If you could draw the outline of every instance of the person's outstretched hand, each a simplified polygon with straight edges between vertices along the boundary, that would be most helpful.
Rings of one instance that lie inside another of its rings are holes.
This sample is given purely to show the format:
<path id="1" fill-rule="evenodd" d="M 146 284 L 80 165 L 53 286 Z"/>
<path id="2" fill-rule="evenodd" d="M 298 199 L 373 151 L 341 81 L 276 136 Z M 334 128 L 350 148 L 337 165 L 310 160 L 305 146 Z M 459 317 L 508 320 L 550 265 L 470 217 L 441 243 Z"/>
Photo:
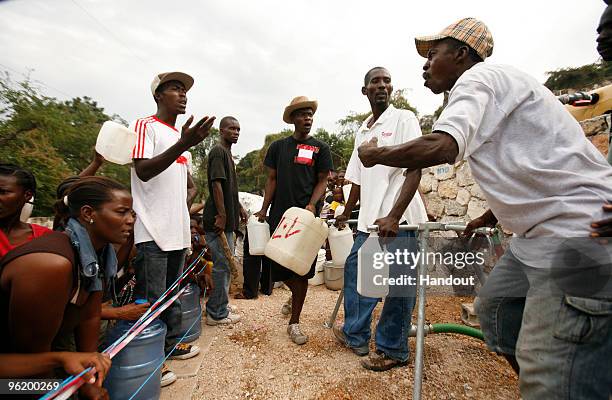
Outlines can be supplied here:
<path id="1" fill-rule="evenodd" d="M 215 117 L 210 117 L 206 116 L 200 120 L 192 127 L 190 126 L 194 119 L 192 114 L 182 127 L 181 132 L 181 141 L 190 147 L 194 146 L 198 144 L 208 137 L 210 133 L 210 129 L 214 123 Z"/>

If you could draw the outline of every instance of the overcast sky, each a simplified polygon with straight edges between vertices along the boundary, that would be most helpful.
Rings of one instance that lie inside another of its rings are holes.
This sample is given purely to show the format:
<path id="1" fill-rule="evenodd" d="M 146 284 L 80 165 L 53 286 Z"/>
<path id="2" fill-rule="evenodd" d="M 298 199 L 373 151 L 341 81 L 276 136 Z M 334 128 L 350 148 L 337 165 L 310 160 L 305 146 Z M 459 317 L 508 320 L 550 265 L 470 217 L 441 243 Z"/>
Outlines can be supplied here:
<path id="1" fill-rule="evenodd" d="M 314 125 L 332 131 L 337 128 L 336 121 L 352 111 L 364 112 L 370 108 L 360 91 L 364 74 L 370 67 L 381 65 L 390 69 L 395 89 L 406 88 L 409 101 L 421 114 L 432 113 L 443 100 L 423 87 L 421 75 L 424 61 L 415 51 L 414 36 L 435 34 L 454 21 L 469 16 L 483 20 L 493 33 L 495 44 L 493 56 L 486 62 L 512 64 L 530 73 L 544 83 L 546 71 L 598 61 L 595 41 L 597 24 L 605 6 L 603 0 L 533 0 L 493 1 L 489 0 L 367 1 L 310 0 L 301 2 L 285 0 L 209 0 L 205 1 L 175 0 L 0 0 L 0 70 L 7 70 L 18 80 L 32 68 L 31 78 L 48 86 L 41 86 L 45 94 L 62 99 L 87 95 L 98 101 L 109 114 L 116 113 L 128 120 L 153 114 L 155 110 L 149 87 L 155 73 L 176 70 L 187 72 L 195 78 L 195 85 L 188 94 L 188 114 L 224 116 L 230 114 L 238 117 L 243 131 L 234 152 L 241 155 L 262 146 L 265 135 L 290 127 L 282 122 L 283 109 L 294 96 L 306 95 L 320 101 Z"/>

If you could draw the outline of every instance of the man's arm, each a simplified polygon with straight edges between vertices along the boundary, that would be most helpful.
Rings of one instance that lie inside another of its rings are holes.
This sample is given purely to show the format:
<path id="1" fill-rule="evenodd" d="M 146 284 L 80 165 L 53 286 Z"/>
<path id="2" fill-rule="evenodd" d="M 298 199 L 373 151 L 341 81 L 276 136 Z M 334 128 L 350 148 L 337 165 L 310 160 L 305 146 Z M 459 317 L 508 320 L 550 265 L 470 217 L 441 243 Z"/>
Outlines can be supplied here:
<path id="1" fill-rule="evenodd" d="M 408 170 L 405 175 L 405 179 L 401 189 L 400 194 L 394 205 L 387 216 L 376 220 L 374 224 L 379 226 L 379 236 L 384 237 L 390 237 L 397 236 L 399 229 L 399 222 L 402 216 L 418 189 L 421 177 L 421 169 L 416 169 L 414 170 Z"/>
<path id="2" fill-rule="evenodd" d="M 260 222 L 263 222 L 265 219 L 267 211 L 271 203 L 275 193 L 277 184 L 277 173 L 276 169 L 271 168 L 267 166 L 268 173 L 266 182 L 265 187 L 264 199 L 261 210 L 255 214 L 258 218 Z"/>
<path id="3" fill-rule="evenodd" d="M 314 213 L 315 215 L 316 211 L 316 205 L 321 199 L 324 195 L 327 184 L 327 177 L 330 171 L 322 171 L 318 173 L 318 181 L 314 189 L 310 199 L 309 204 L 305 208 Z"/>
<path id="4" fill-rule="evenodd" d="M 158 175 L 169 167 L 181 155 L 191 147 L 196 145 L 205 139 L 209 135 L 209 131 L 216 117 L 204 117 L 192 127 L 190 127 L 193 120 L 193 116 L 191 116 L 182 127 L 181 132 L 181 137 L 175 144 L 159 155 L 149 159 L 145 158 L 134 159 L 133 164 L 138 178 L 145 182 Z"/>
<path id="5" fill-rule="evenodd" d="M 222 232 L 225 230 L 226 220 L 226 212 L 224 204 L 224 196 L 221 183 L 221 180 L 214 180 L 212 184 L 212 195 L 215 206 L 217 211 L 217 215 L 215 217 L 215 222 L 214 224 L 217 231 Z"/>
<path id="6" fill-rule="evenodd" d="M 187 201 L 188 209 L 190 209 L 197 194 L 197 189 L 193 180 L 192 176 L 189 172 L 187 175 Z"/>
<path id="7" fill-rule="evenodd" d="M 378 164 L 394 167 L 405 168 L 412 170 L 419 169 L 446 163 L 454 163 L 459 151 L 458 145 L 452 136 L 443 132 L 437 131 L 420 137 L 399 145 L 378 147 L 376 138 L 360 146 L 358 150 L 360 159 L 365 167 L 371 167 Z"/>
<path id="8" fill-rule="evenodd" d="M 103 156 L 101 155 L 94 149 L 94 157 L 88 166 L 79 173 L 79 177 L 83 177 L 94 176 L 98 170 L 103 164 L 105 160 Z"/>

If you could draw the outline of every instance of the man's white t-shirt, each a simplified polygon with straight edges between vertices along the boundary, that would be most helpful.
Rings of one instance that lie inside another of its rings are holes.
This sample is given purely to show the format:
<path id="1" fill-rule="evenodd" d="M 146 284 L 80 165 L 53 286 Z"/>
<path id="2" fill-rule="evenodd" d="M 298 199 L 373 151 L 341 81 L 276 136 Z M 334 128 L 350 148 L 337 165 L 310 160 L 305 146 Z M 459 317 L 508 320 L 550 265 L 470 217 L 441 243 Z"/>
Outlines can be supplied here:
<path id="1" fill-rule="evenodd" d="M 421 136 L 420 124 L 417 118 L 411 111 L 397 109 L 390 105 L 369 129 L 367 125 L 372 116 L 366 120 L 356 133 L 354 147 L 344 178 L 360 186 L 360 206 L 358 224 L 358 230 L 367 233 L 367 226 L 373 224 L 376 219 L 386 217 L 393 207 L 400 193 L 405 179 L 404 174 L 405 169 L 378 165 L 371 168 L 365 168 L 358 157 L 358 147 L 363 143 L 377 137 L 379 146 L 386 146 L 399 145 Z M 418 190 L 404 212 L 400 223 L 418 224 L 427 221 L 426 211 Z"/>
<path id="2" fill-rule="evenodd" d="M 191 246 L 189 219 L 189 214 L 186 201 L 187 197 L 187 174 L 191 166 L 191 156 L 190 152 L 185 152 L 165 170 L 158 175 L 145 182 L 139 179 L 134 168 L 131 168 L 131 186 L 133 198 L 133 208 L 137 215 L 134 227 L 135 243 L 154 241 L 164 251 L 182 250 Z M 155 116 L 139 119 L 131 123 L 129 127 L 137 133 L 137 141 L 132 154 L 132 159 L 147 159 L 155 157 L 161 154 L 176 143 L 180 137 L 180 133 L 173 127 L 160 120 Z"/>
<path id="3" fill-rule="evenodd" d="M 510 66 L 479 63 L 463 74 L 451 90 L 448 103 L 432 130 L 446 132 L 456 140 L 459 150 L 457 160 L 467 159 L 475 179 L 480 186 L 493 213 L 502 225 L 515 233 L 512 248 L 521 261 L 529 264 L 538 263 L 537 257 L 552 259 L 556 244 L 547 247 L 545 240 L 526 241 L 535 238 L 566 238 L 589 237 L 590 223 L 603 217 L 602 204 L 612 199 L 612 169 L 598 150 L 587 140 L 581 127 L 550 91 L 530 76 Z"/>

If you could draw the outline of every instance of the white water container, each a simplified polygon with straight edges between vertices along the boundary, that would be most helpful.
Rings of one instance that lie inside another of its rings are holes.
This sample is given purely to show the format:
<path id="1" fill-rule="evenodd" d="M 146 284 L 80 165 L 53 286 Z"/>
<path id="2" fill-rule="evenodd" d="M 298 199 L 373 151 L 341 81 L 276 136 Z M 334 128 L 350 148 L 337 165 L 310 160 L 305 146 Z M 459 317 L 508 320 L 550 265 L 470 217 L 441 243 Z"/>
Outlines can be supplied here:
<path id="1" fill-rule="evenodd" d="M 378 241 L 378 234 L 372 233 L 362 247 L 358 250 L 357 279 L 357 291 L 361 296 L 376 298 L 385 298 L 389 293 L 389 286 L 384 284 L 377 284 L 382 280 L 389 278 L 389 267 L 385 262 L 382 267 L 373 265 L 371 257 L 366 257 L 365 255 L 371 256 L 375 252 L 379 254 L 387 253 L 386 246 L 382 247 Z M 375 282 L 373 278 L 376 275 L 380 276 Z"/>
<path id="2" fill-rule="evenodd" d="M 132 152 L 136 143 L 137 137 L 136 133 L 122 125 L 112 121 L 105 121 L 98 135 L 95 147 L 96 151 L 103 156 L 105 160 L 116 164 L 123 165 L 130 163 L 132 160 Z"/>
<path id="3" fill-rule="evenodd" d="M 333 264 L 337 266 L 344 265 L 346 260 L 349 255 L 353 245 L 353 233 L 347 224 L 343 229 L 339 230 L 334 226 L 329 227 L 329 234 L 328 239 L 332 257 Z"/>
<path id="4" fill-rule="evenodd" d="M 325 283 L 324 274 L 324 265 L 326 261 L 326 251 L 323 249 L 319 250 L 315 267 L 315 273 L 314 277 L 308 280 L 308 284 L 312 286 L 316 286 L 321 285 Z"/>
<path id="5" fill-rule="evenodd" d="M 320 249 L 327 237 L 328 231 L 327 224 L 319 218 L 314 216 L 310 211 L 296 207 L 292 207 L 286 211 L 277 227 L 265 248 L 265 255 L 269 258 L 288 269 L 302 276 L 307 274 Z"/>
<path id="6" fill-rule="evenodd" d="M 256 216 L 252 215 L 249 219 L 247 224 L 247 228 L 249 245 L 249 255 L 263 255 L 267 244 L 270 239 L 270 230 L 269 226 L 267 222 L 260 222 Z"/>

